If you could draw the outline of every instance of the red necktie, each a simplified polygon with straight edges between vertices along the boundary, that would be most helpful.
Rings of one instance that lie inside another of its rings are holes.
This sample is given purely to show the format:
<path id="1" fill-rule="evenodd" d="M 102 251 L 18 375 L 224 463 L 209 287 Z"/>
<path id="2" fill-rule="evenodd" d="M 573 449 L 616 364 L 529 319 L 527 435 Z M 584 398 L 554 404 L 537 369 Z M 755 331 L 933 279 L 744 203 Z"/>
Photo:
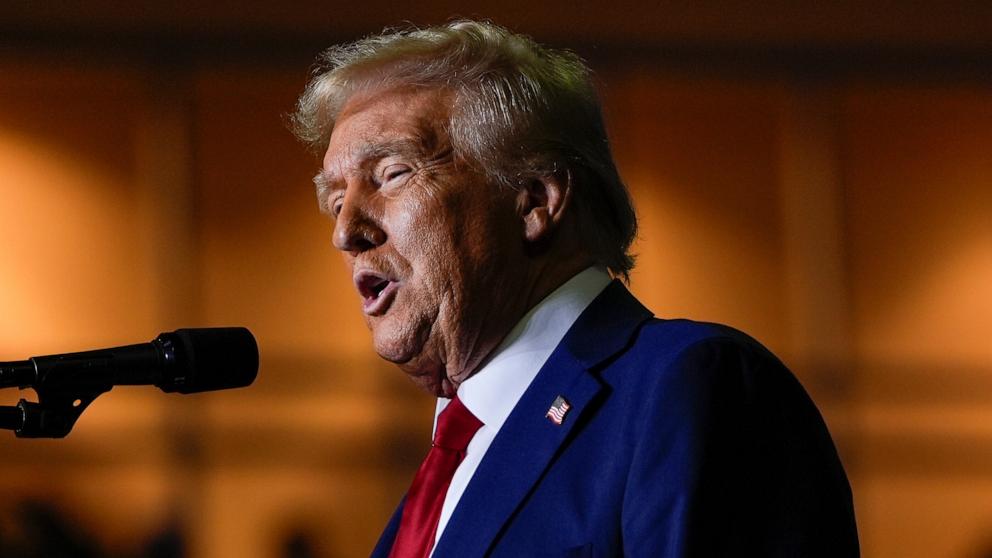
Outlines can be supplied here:
<path id="1" fill-rule="evenodd" d="M 464 458 L 467 445 L 482 424 L 461 402 L 456 396 L 439 415 L 432 447 L 418 471 L 408 492 L 399 529 L 390 553 L 389 558 L 427 558 L 434 542 L 443 503 L 455 470 Z"/>

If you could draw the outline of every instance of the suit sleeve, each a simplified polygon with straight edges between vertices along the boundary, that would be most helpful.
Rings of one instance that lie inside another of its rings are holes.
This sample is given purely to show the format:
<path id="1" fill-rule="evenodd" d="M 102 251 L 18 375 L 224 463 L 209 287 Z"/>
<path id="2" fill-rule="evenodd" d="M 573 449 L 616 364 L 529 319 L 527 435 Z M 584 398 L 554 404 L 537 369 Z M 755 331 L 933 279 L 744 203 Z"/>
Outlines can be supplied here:
<path id="1" fill-rule="evenodd" d="M 697 341 L 660 368 L 654 385 L 644 391 L 633 433 L 634 449 L 624 497 L 622 516 L 623 554 L 632 557 L 655 556 L 676 558 L 737 556 L 798 557 L 853 557 L 859 554 L 850 487 L 822 418 L 800 384 L 778 360 L 755 342 L 730 336 Z"/>

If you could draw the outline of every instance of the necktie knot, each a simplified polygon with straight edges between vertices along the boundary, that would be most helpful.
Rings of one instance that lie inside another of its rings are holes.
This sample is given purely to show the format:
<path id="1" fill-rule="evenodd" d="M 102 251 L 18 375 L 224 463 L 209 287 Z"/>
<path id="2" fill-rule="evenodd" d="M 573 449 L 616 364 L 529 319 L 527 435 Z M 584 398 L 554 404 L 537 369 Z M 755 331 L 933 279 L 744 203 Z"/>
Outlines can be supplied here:
<path id="1" fill-rule="evenodd" d="M 438 417 L 437 426 L 432 446 L 457 452 L 464 452 L 476 432 L 484 424 L 455 396 Z"/>

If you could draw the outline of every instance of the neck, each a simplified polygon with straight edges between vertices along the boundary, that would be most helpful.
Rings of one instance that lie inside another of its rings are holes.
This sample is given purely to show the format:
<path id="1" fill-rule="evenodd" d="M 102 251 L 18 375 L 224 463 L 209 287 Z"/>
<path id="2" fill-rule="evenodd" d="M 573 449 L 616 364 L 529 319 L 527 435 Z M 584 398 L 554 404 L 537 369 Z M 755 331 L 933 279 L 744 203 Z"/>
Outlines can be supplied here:
<path id="1" fill-rule="evenodd" d="M 459 370 L 453 371 L 449 369 L 442 390 L 444 397 L 452 397 L 462 382 L 477 372 L 496 348 L 524 315 L 572 277 L 593 264 L 589 257 L 577 256 L 563 260 L 543 261 L 532 267 L 517 291 L 521 295 L 513 306 L 512 312 L 508 314 L 504 320 L 499 320 L 501 325 L 498 331 L 490 331 L 483 350 L 474 352 L 471 359 Z M 476 348 L 482 348 L 479 343 L 475 343 Z"/>
<path id="2" fill-rule="evenodd" d="M 573 277 L 585 269 L 593 265 L 592 261 L 585 257 L 576 257 L 569 260 L 555 262 L 554 266 L 544 267 L 536 276 L 528 293 L 526 307 L 519 314 L 514 322 L 503 334 L 505 336 L 514 325 L 531 309 Z"/>

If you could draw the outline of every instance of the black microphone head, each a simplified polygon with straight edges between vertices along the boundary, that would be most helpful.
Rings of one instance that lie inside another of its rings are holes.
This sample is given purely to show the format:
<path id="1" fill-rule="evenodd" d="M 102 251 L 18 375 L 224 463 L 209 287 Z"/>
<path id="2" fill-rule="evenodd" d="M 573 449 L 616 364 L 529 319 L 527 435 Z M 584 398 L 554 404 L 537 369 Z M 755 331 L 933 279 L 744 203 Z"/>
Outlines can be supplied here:
<path id="1" fill-rule="evenodd" d="M 167 363 L 166 369 L 170 370 L 158 385 L 163 391 L 189 393 L 243 387 L 250 385 L 256 378 L 259 365 L 258 348 L 254 337 L 248 329 L 241 327 L 224 328 L 202 328 L 180 329 L 170 334 L 163 334 L 156 340 L 166 347 L 173 345 L 175 362 Z M 170 352 L 166 349 L 166 361 Z"/>

